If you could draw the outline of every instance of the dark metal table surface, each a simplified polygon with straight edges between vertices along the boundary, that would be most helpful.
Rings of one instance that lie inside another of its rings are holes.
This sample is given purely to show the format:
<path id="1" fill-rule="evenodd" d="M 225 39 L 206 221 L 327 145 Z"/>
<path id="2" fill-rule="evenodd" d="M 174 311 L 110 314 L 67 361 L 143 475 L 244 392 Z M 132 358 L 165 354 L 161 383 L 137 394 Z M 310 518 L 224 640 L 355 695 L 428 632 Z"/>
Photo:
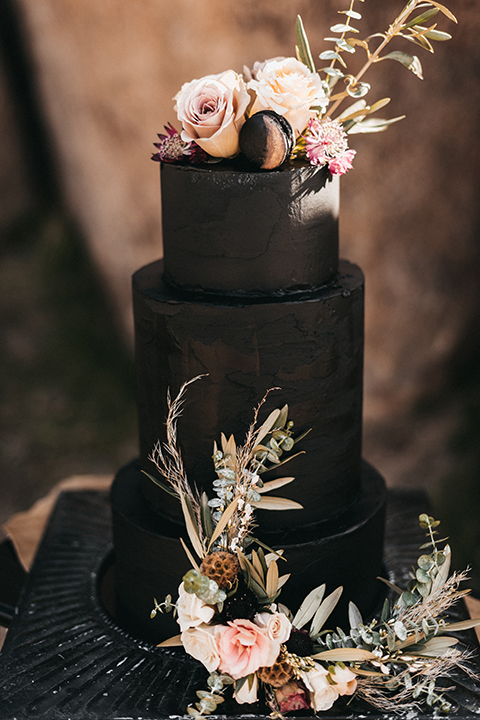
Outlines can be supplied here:
<path id="1" fill-rule="evenodd" d="M 118 627 L 100 600 L 99 585 L 107 587 L 112 555 L 110 511 L 107 493 L 84 491 L 61 494 L 26 584 L 0 656 L 0 720 L 160 720 L 183 716 L 189 703 L 195 701 L 195 691 L 204 687 L 207 673 L 200 664 L 184 653 L 182 649 L 161 649 L 135 639 Z M 409 569 L 415 563 L 423 536 L 418 527 L 418 514 L 429 509 L 422 494 L 390 492 L 387 514 L 385 563 L 390 579 L 401 586 L 406 585 Z M 455 677 L 455 689 L 446 691 L 456 708 L 454 716 L 458 720 L 480 717 L 480 684 L 463 675 Z M 387 716 L 356 699 L 349 703 L 342 697 L 330 711 L 321 713 L 321 717 L 340 720 L 351 718 L 378 719 Z M 238 706 L 227 701 L 222 706 L 222 716 L 253 719 L 268 717 L 269 711 L 261 704 Z M 415 710 L 399 716 L 409 720 L 436 716 L 427 709 L 424 714 Z M 471 630 L 462 636 L 462 641 L 475 646 L 475 634 Z M 453 619 L 466 618 L 466 612 L 462 603 Z M 312 717 L 312 711 L 303 711 L 293 717 Z M 480 671 L 479 659 L 474 659 L 475 670 Z"/>

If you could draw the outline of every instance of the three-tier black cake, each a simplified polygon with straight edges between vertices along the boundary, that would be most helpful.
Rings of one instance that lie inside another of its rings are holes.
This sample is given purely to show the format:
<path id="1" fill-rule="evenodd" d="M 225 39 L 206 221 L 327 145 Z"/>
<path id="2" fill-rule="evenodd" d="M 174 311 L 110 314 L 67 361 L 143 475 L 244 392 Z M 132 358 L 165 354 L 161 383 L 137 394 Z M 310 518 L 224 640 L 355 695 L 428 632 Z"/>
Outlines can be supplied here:
<path id="1" fill-rule="evenodd" d="M 283 547 L 292 577 L 282 593 L 281 602 L 295 610 L 306 594 L 324 581 L 331 590 L 343 584 L 345 601 L 354 600 L 366 613 L 376 603 L 382 562 L 385 486 L 380 474 L 361 460 L 364 282 L 359 267 L 338 259 L 339 183 L 328 170 L 293 161 L 272 172 L 251 171 L 236 161 L 200 166 L 165 164 L 161 166 L 164 259 L 142 268 L 133 275 L 133 286 L 140 442 L 140 459 L 119 471 L 112 490 L 117 610 L 119 622 L 134 635 L 156 642 L 179 631 L 171 615 L 149 619 L 154 600 L 175 592 L 190 564 L 178 538 L 187 540 L 180 504 L 140 471 L 157 473 L 149 457 L 157 440 L 164 441 L 168 388 L 174 397 L 183 383 L 198 375 L 206 376 L 190 386 L 179 425 L 179 442 L 190 482 L 212 495 L 211 484 L 215 477 L 212 459 L 213 443 L 224 432 L 242 442 L 259 400 L 273 387 L 264 408 L 265 414 L 287 403 L 296 434 L 312 429 L 295 449 L 306 451 L 290 462 L 287 473 L 296 477 L 281 493 L 303 504 L 303 511 L 258 511 L 256 536 L 272 547 Z"/>

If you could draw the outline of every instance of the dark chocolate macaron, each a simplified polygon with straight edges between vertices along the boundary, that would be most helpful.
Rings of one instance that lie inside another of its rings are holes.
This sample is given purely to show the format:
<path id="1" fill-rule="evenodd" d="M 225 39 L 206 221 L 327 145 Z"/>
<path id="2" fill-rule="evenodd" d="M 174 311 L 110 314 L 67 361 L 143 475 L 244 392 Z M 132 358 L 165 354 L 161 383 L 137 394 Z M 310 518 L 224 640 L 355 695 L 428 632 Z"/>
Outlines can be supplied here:
<path id="1" fill-rule="evenodd" d="M 291 156 L 295 143 L 295 138 L 293 129 L 289 122 L 282 116 L 271 110 L 265 110 L 257 113 L 250 117 L 242 126 L 239 137 L 240 150 L 249 162 L 264 170 L 271 170 L 277 168 Z"/>

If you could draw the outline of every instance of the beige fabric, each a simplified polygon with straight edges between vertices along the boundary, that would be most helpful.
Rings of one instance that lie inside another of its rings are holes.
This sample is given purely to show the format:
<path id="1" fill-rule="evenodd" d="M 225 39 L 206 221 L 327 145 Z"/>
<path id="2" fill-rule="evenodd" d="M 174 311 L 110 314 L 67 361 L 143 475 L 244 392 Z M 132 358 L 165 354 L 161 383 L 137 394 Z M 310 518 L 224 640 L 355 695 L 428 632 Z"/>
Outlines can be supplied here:
<path id="1" fill-rule="evenodd" d="M 114 478 L 110 475 L 80 475 L 68 478 L 55 485 L 47 495 L 36 502 L 29 510 L 15 514 L 4 524 L 3 530 L 12 540 L 19 558 L 26 570 L 29 570 L 33 561 L 51 512 L 61 491 L 90 490 L 108 490 Z"/>

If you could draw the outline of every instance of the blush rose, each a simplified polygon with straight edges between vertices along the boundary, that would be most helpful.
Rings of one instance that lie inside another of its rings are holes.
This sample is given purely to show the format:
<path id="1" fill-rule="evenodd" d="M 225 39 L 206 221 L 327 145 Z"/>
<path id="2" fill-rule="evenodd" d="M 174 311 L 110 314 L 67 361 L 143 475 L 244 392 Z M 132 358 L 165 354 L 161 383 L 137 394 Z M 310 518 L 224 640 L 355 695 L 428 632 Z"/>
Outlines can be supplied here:
<path id="1" fill-rule="evenodd" d="M 217 638 L 220 657 L 220 671 L 230 674 L 234 679 L 239 679 L 257 671 L 261 667 L 268 667 L 274 664 L 280 652 L 280 642 L 269 638 L 266 629 L 259 627 L 251 621 L 243 619 L 229 621 L 227 626 L 217 626 Z"/>
<path id="2" fill-rule="evenodd" d="M 308 67 L 294 58 L 282 58 L 267 61 L 263 66 L 259 65 L 254 78 L 248 84 L 248 88 L 255 91 L 256 97 L 252 107 L 251 114 L 267 109 L 272 110 L 285 117 L 291 124 L 297 137 L 304 130 L 309 120 L 317 114 L 310 108 L 314 107 L 328 105 L 328 99 L 325 94 L 320 77 L 317 73 L 312 73 Z"/>
<path id="3" fill-rule="evenodd" d="M 175 97 L 177 115 L 182 124 L 181 138 L 186 142 L 194 141 L 211 156 L 225 158 L 234 157 L 239 151 L 238 135 L 245 120 L 245 112 L 250 100 L 245 83 L 241 77 L 232 70 L 216 75 L 209 75 L 184 84 Z"/>
<path id="4" fill-rule="evenodd" d="M 330 672 L 330 676 L 335 684 L 334 686 L 339 695 L 353 695 L 357 686 L 357 681 L 356 676 L 348 667 L 340 667 L 339 665 L 335 665 L 334 673 Z"/>
<path id="5" fill-rule="evenodd" d="M 196 659 L 200 661 L 209 672 L 213 672 L 219 667 L 220 659 L 216 638 L 216 627 L 203 624 L 186 630 L 181 635 L 181 640 L 184 648 L 187 653 Z"/>
<path id="6" fill-rule="evenodd" d="M 266 629 L 268 635 L 272 640 L 276 640 L 280 643 L 285 643 L 290 636 L 291 630 L 291 623 L 287 616 L 283 613 L 278 612 L 268 613 L 264 612 L 256 615 L 254 621 L 258 626 Z"/>
<path id="7" fill-rule="evenodd" d="M 330 709 L 338 698 L 339 694 L 335 686 L 329 683 L 328 678 L 329 673 L 326 669 L 316 663 L 314 669 L 307 672 L 301 672 L 301 678 L 309 692 L 311 705 L 315 712 L 322 711 Z"/>

